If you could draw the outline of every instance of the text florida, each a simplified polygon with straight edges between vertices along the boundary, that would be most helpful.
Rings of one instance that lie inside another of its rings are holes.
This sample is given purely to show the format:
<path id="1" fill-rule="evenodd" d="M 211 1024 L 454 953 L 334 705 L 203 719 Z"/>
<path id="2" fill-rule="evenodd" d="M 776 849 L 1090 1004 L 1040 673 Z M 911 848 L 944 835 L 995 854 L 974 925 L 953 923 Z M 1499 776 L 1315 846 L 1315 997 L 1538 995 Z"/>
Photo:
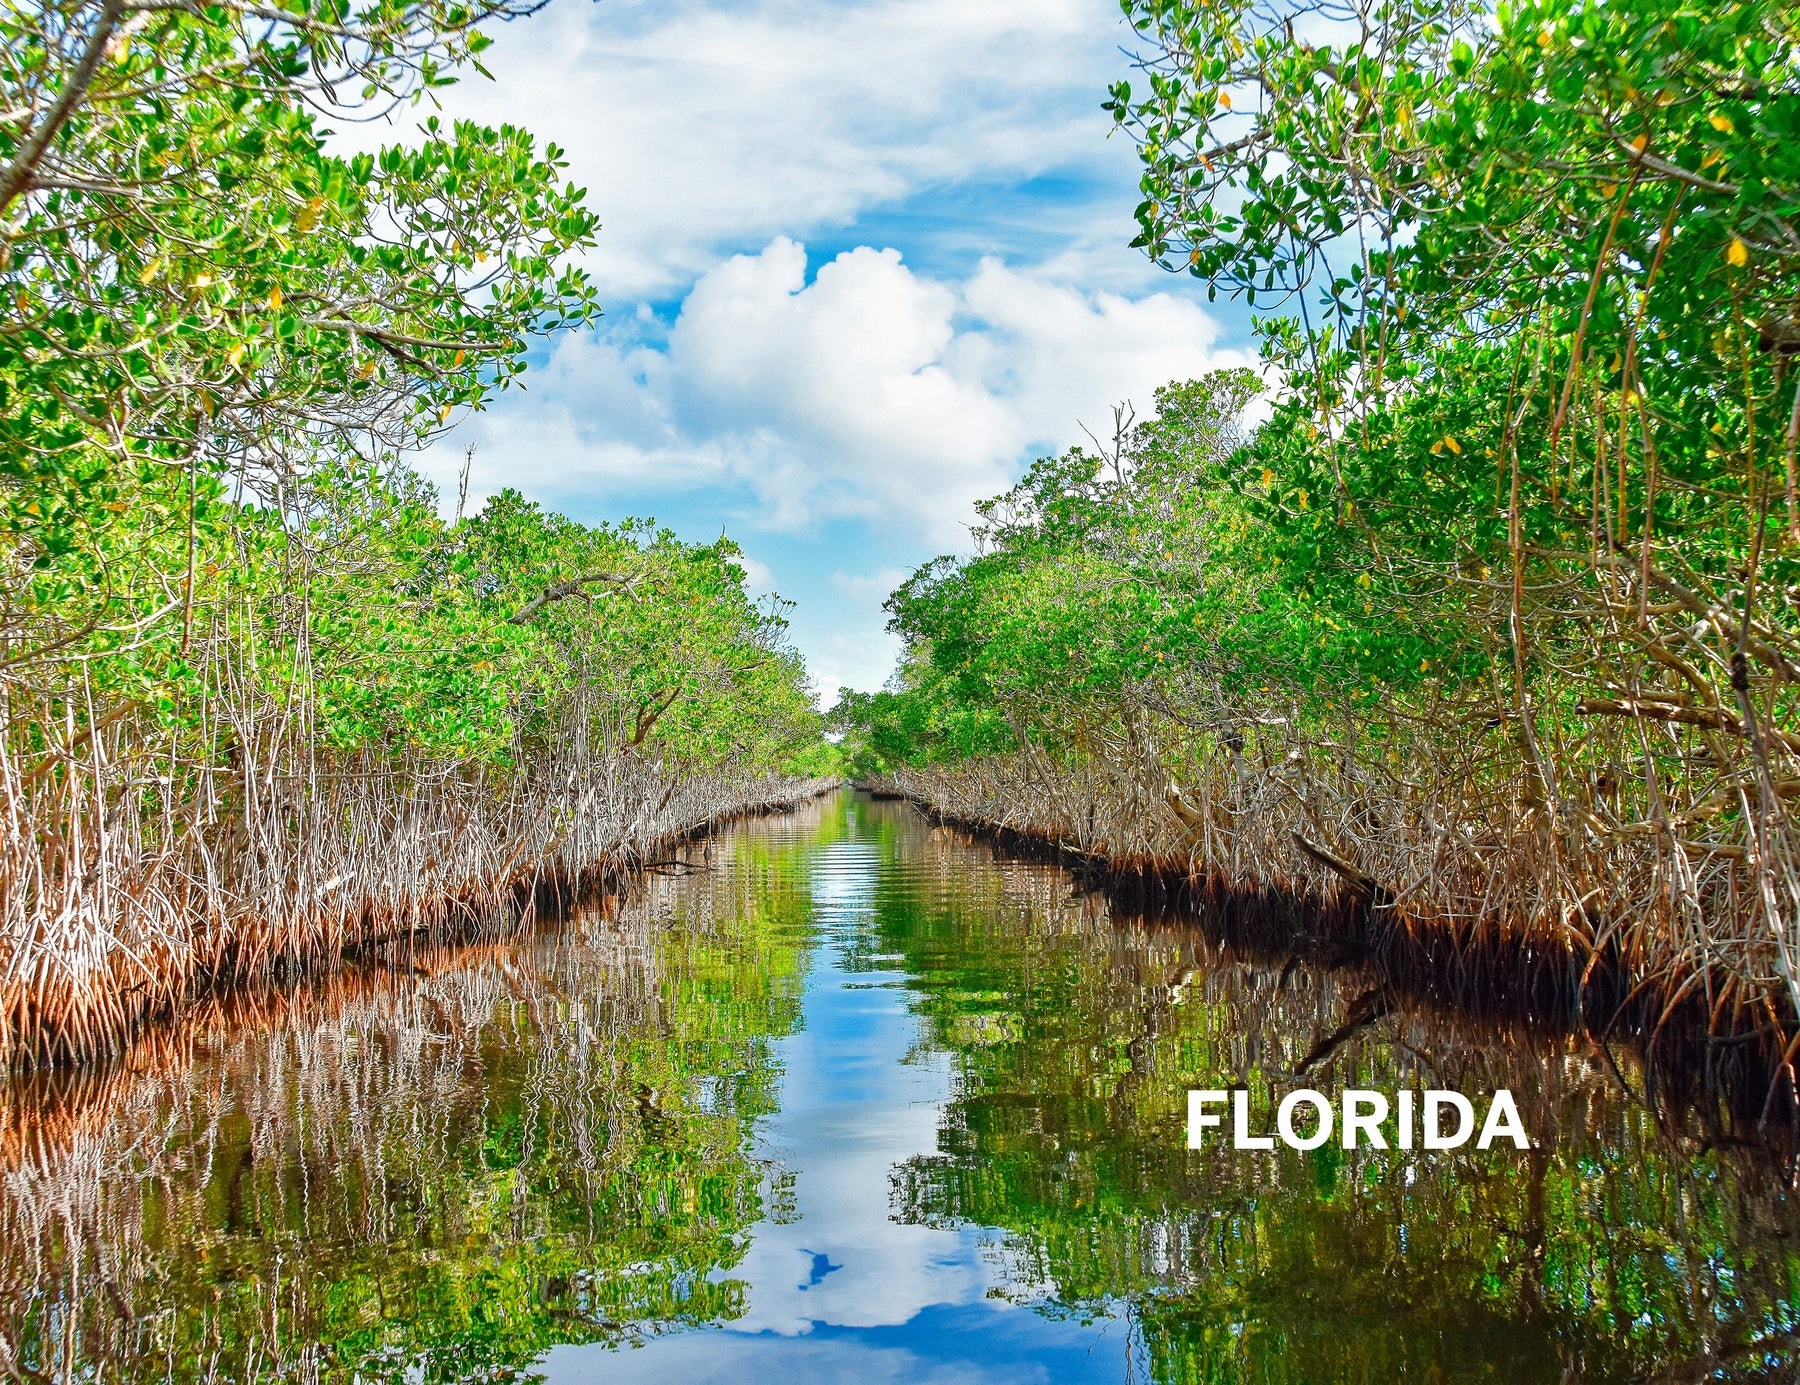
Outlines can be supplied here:
<path id="1" fill-rule="evenodd" d="M 1274 1133 L 1251 1133 L 1250 1091 L 1242 1089 L 1188 1091 L 1188 1148 L 1203 1149 L 1208 1131 L 1223 1124 L 1223 1107 L 1231 1103 L 1233 1146 L 1238 1149 L 1273 1149 L 1277 1136 L 1286 1146 L 1301 1150 L 1315 1149 L 1332 1139 L 1335 1129 L 1344 1148 L 1413 1149 L 1416 1118 L 1423 1149 L 1442 1150 L 1460 1147 L 1479 1129 L 1475 1147 L 1486 1150 L 1496 1139 L 1509 1139 L 1517 1149 L 1531 1147 L 1512 1095 L 1508 1089 L 1495 1089 L 1479 1122 L 1474 1100 L 1452 1090 L 1398 1091 L 1392 1096 L 1376 1090 L 1347 1089 L 1341 1093 L 1342 1115 L 1326 1094 L 1305 1088 L 1286 1094 L 1276 1108 Z M 1391 1114 L 1396 1118 L 1392 1145 L 1384 1128 Z"/>

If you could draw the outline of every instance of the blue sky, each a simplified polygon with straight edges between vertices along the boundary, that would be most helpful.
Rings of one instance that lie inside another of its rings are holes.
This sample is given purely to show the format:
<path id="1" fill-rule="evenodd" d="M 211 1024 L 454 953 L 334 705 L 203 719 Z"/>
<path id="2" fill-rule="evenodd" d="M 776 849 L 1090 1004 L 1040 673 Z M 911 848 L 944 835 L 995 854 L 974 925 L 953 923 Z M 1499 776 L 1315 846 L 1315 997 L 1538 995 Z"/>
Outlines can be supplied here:
<path id="1" fill-rule="evenodd" d="M 512 486 L 548 506 L 589 522 L 647 513 L 693 540 L 728 532 L 747 552 L 751 585 L 797 601 L 792 630 L 827 705 L 838 686 L 879 687 L 894 663 L 880 602 L 906 571 L 940 553 L 965 550 L 973 502 L 1006 486 L 1032 458 L 1105 430 L 1120 399 L 1147 407 L 1157 384 L 1255 358 L 1243 315 L 1207 305 L 1202 285 L 1155 269 L 1128 247 L 1137 197 L 1135 153 L 1100 108 L 1110 81 L 1127 74 L 1126 31 L 1113 0 L 557 0 L 540 14 L 497 30 L 489 82 L 471 77 L 444 98 L 449 114 L 516 123 L 562 146 L 604 229 L 586 262 L 607 311 L 597 330 L 559 338 L 537 357 L 525 387 L 463 422 L 423 458 L 423 469 L 453 496 L 465 446 L 473 441 L 472 499 Z"/>

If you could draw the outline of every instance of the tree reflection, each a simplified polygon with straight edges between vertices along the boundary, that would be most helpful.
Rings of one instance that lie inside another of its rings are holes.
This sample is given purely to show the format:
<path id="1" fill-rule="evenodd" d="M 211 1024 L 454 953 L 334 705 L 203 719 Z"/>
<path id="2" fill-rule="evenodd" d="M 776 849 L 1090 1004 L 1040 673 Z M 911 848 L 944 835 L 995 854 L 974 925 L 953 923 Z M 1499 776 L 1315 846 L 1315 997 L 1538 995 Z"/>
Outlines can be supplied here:
<path id="1" fill-rule="evenodd" d="M 990 848 L 941 830 L 913 835 L 891 869 L 936 871 L 962 883 L 930 909 L 894 907 L 880 914 L 870 948 L 906 959 L 929 1043 L 953 1050 L 958 1076 L 934 1156 L 911 1161 L 896 1177 L 896 1213 L 905 1221 L 943 1225 L 970 1222 L 1007 1229 L 1008 1276 L 1028 1301 L 1052 1284 L 1050 1308 L 1133 1313 L 1158 1381 L 1353 1382 L 1409 1379 L 1592 1382 L 1654 1379 L 1750 1379 L 1796 1357 L 1792 1333 L 1800 1321 L 1800 1265 L 1783 1168 L 1765 1153 L 1710 1147 L 1640 1099 L 1642 1071 L 1588 1042 L 1507 1022 L 1458 1020 L 1396 997 L 1368 1005 L 1372 977 L 1353 967 L 1317 968 L 1224 945 L 1213 930 L 1115 920 L 1051 868 L 993 860 Z M 1228 1135 L 1199 1153 L 1185 1149 L 1186 1090 L 1248 1086 L 1263 1129 L 1280 1094 L 1298 1087 L 1512 1089 L 1536 1148 L 1444 1151 L 1234 1151 Z"/>
<path id="2" fill-rule="evenodd" d="M 998 1292 L 1052 1315 L 1126 1317 L 1154 1378 L 1163 1382 L 1686 1381 L 1791 1378 L 1800 1318 L 1800 1260 L 1785 1165 L 1712 1116 L 1649 1101 L 1643 1065 L 1542 1025 L 1424 1005 L 1360 966 L 1293 956 L 1204 924 L 1168 928 L 1115 917 L 1063 875 L 926 824 L 905 805 L 835 802 L 689 850 L 690 869 L 515 941 L 377 960 L 325 984 L 237 997 L 141 1044 L 128 1068 L 15 1084 L 0 1111 L 0 1378 L 115 1382 L 523 1380 L 553 1344 L 630 1342 L 747 1313 L 746 1251 L 758 1224 L 796 1216 L 791 1174 L 759 1153 L 758 1128 L 780 1100 L 778 1041 L 795 1031 L 822 914 L 847 966 L 903 993 L 919 1018 L 918 1055 L 955 1072 L 933 1153 L 895 1168 L 892 1214 L 905 1223 L 1003 1229 L 988 1250 Z M 1263 1124 L 1279 1093 L 1297 1087 L 1512 1089 L 1535 1149 L 1243 1151 L 1185 1148 L 1185 1091 L 1244 1086 Z M 852 829 L 877 878 L 832 915 L 820 847 Z"/>
<path id="3" fill-rule="evenodd" d="M 390 958 L 315 987 L 234 998 L 139 1046 L 128 1069 L 15 1084 L 0 1115 L 0 1372 L 34 1380 L 443 1380 L 520 1378 L 551 1344 L 631 1338 L 742 1313 L 744 1285 L 731 1277 L 753 1223 L 780 1206 L 788 1175 L 752 1153 L 752 1126 L 774 1108 L 779 1071 L 771 1044 L 798 1023 L 810 907 L 795 848 L 818 829 L 819 810 L 733 841 L 740 868 L 656 881 L 636 900 L 610 899 L 525 941 Z"/>

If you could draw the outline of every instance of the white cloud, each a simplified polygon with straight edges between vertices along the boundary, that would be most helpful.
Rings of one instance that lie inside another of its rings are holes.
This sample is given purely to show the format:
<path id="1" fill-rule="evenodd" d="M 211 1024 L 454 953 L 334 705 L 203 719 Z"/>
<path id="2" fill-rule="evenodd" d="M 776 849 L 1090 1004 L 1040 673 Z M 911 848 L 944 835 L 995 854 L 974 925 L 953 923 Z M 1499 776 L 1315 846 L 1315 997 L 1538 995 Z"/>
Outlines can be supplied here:
<path id="1" fill-rule="evenodd" d="M 870 692 L 882 686 L 894 669 L 902 648 L 899 638 L 885 631 L 887 615 L 882 606 L 890 593 L 909 575 L 907 569 L 884 565 L 864 573 L 831 572 L 829 580 L 831 593 L 840 599 L 832 604 L 840 627 L 838 632 L 810 640 L 806 663 L 825 704 L 830 705 L 838 688 L 849 687 Z"/>
<path id="2" fill-rule="evenodd" d="M 899 638 L 882 631 L 882 617 L 877 600 L 875 614 L 861 623 L 860 628 L 874 633 L 860 635 L 834 634 L 810 642 L 806 654 L 806 663 L 815 690 L 827 707 L 833 704 L 837 690 L 847 687 L 863 691 L 874 691 L 882 687 L 895 669 L 902 647 Z"/>
<path id="3" fill-rule="evenodd" d="M 736 560 L 739 567 L 744 571 L 746 587 L 753 595 L 764 595 L 776 590 L 777 585 L 772 572 L 766 564 L 747 554 L 743 554 Z"/>
<path id="4" fill-rule="evenodd" d="M 670 339 L 669 360 L 681 387 L 676 397 L 685 420 L 700 437 L 731 430 L 760 462 L 753 478 L 771 524 L 796 528 L 822 512 L 901 517 L 943 542 L 973 501 L 1001 486 L 1021 441 L 1014 412 L 979 379 L 961 378 L 946 367 L 945 354 L 958 340 L 952 322 L 959 305 L 955 291 L 912 275 L 896 251 L 859 248 L 824 266 L 808 286 L 804 248 L 782 237 L 757 256 L 738 256 L 702 279 L 687 300 Z"/>
<path id="5" fill-rule="evenodd" d="M 437 450 L 429 468 L 443 480 L 460 465 L 462 437 L 478 439 L 473 488 L 481 494 L 508 483 L 548 497 L 598 496 L 622 486 L 674 491 L 730 485 L 743 497 L 737 517 L 756 528 L 793 533 L 832 517 L 859 517 L 940 549 L 962 547 L 975 501 L 1003 489 L 1033 452 L 1056 451 L 1081 437 L 1080 424 L 1102 432 L 1120 399 L 1146 407 L 1156 385 L 1248 358 L 1216 346 L 1217 326 L 1197 305 L 1160 292 L 1138 298 L 1081 291 L 987 259 L 966 282 L 941 282 L 913 273 L 896 250 L 859 247 L 823 265 L 808 283 L 805 248 L 780 236 L 758 254 L 734 256 L 699 279 L 662 345 L 644 342 L 639 323 L 560 341 L 526 393 L 507 396 Z"/>
<path id="6" fill-rule="evenodd" d="M 872 206 L 891 205 L 923 189 L 981 180 L 1017 181 L 1071 165 L 1120 167 L 1129 154 L 1104 142 L 1109 120 L 1098 108 L 1108 79 L 1126 70 L 1115 48 L 1126 32 L 1114 7 L 1087 0 L 874 0 L 822 5 L 803 0 L 727 5 L 696 0 L 609 0 L 554 5 L 525 23 L 499 27 L 486 60 L 497 81 L 467 77 L 442 98 L 450 114 L 518 124 L 565 148 L 572 176 L 606 224 L 601 246 L 588 262 L 608 303 L 678 290 L 716 261 L 719 251 L 848 223 Z"/>
<path id="7" fill-rule="evenodd" d="M 859 574 L 833 573 L 831 580 L 838 589 L 854 599 L 873 602 L 878 606 L 895 587 L 908 575 L 905 570 L 895 567 L 885 567 L 871 573 Z"/>

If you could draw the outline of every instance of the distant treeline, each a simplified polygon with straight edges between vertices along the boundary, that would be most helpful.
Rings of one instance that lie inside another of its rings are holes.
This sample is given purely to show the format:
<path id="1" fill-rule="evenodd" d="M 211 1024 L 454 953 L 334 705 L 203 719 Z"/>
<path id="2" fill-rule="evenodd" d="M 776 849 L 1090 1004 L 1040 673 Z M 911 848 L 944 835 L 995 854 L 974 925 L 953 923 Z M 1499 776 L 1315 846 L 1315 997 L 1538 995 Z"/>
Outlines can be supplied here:
<path id="1" fill-rule="evenodd" d="M 733 544 L 689 545 L 647 523 L 586 527 L 506 493 L 450 523 L 405 456 L 513 381 L 535 336 L 588 323 L 599 311 L 572 254 L 592 244 L 597 225 L 556 151 L 519 130 L 427 121 L 403 147 L 335 154 L 326 127 L 415 103 L 482 52 L 482 25 L 534 9 L 511 1 L 167 5 L 159 0 L 49 0 L 0 13 L 0 909 L 0 1061 L 96 1053 L 209 984 L 486 909 L 539 871 L 565 876 L 624 860 L 713 816 L 792 796 L 832 761 L 778 605 L 751 601 Z"/>
<path id="2" fill-rule="evenodd" d="M 1113 443 L 1039 462 L 1015 489 L 985 505 L 974 556 L 920 568 L 887 605 L 906 651 L 890 692 L 842 696 L 836 713 L 862 775 L 888 774 L 951 810 L 1241 884 L 1335 882 L 1410 921 L 1447 924 L 1466 944 L 1520 938 L 1566 951 L 1574 976 L 1600 958 L 1735 1026 L 1792 1026 L 1800 945 L 1800 842 L 1790 809 L 1800 792 L 1800 10 L 1766 0 L 1696 9 L 1666 1 L 1475 6 L 1416 0 L 1368 7 L 1128 0 L 1142 71 L 1114 87 L 1109 108 L 1143 156 L 1140 247 L 1258 309 L 1266 368 L 1169 386 L 1145 420 L 1122 414 Z"/>

